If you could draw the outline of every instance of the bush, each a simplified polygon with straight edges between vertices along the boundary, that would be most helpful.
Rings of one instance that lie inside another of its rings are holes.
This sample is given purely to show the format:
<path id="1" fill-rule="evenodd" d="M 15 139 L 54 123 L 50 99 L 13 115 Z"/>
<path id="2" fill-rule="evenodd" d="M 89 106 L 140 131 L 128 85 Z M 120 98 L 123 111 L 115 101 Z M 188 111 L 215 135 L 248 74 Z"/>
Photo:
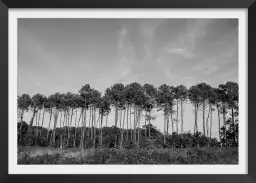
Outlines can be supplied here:
<path id="1" fill-rule="evenodd" d="M 66 157 L 57 153 L 52 155 L 45 154 L 40 156 L 32 157 L 27 154 L 20 156 L 18 160 L 18 164 L 238 164 L 238 148 L 190 148 L 188 149 L 179 149 L 175 150 L 171 149 L 170 150 L 162 149 L 133 149 L 129 150 L 107 149 L 97 149 L 93 151 L 90 155 L 88 153 L 85 155 L 77 157 Z"/>

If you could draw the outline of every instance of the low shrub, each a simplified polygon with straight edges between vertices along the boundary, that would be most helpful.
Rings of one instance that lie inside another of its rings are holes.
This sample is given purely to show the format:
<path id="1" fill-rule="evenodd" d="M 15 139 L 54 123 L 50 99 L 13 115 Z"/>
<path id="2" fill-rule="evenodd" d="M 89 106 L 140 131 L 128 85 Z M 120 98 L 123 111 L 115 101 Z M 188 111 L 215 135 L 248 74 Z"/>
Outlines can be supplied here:
<path id="1" fill-rule="evenodd" d="M 178 150 L 170 149 L 169 150 L 163 149 L 108 149 L 98 149 L 94 150 L 91 154 L 85 152 L 82 156 L 76 157 L 68 156 L 64 156 L 58 153 L 51 155 L 46 154 L 39 156 L 32 157 L 27 154 L 26 153 L 19 157 L 18 164 L 238 164 L 238 148 L 194 148 L 176 149 Z"/>

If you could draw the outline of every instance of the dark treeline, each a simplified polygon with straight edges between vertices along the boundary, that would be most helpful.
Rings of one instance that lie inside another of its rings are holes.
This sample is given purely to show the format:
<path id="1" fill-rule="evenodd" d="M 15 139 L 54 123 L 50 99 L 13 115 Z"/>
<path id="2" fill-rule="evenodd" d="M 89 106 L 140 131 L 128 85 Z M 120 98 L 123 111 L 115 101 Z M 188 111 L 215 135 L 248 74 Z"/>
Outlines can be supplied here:
<path id="1" fill-rule="evenodd" d="M 182 148 L 187 147 L 202 146 L 238 146 L 238 84 L 233 82 L 221 83 L 216 89 L 205 83 L 200 83 L 187 89 L 183 84 L 176 87 L 163 84 L 157 88 L 149 84 L 145 84 L 142 86 L 135 82 L 127 85 L 119 83 L 112 86 L 106 89 L 104 95 L 87 85 L 82 86 L 77 95 L 70 92 L 65 94 L 57 93 L 51 95 L 47 97 L 39 93 L 31 97 L 27 93 L 18 97 L 18 112 L 19 116 L 18 129 L 18 145 L 35 146 L 71 147 L 84 149 L 85 148 L 109 147 L 110 148 L 142 148 L 151 146 L 158 147 L 178 147 Z M 164 118 L 164 132 L 162 133 L 151 124 L 151 121 L 156 119 L 152 116 L 153 108 L 163 112 Z M 195 116 L 194 121 L 185 121 L 183 120 L 185 106 L 187 102 L 193 103 Z M 216 139 L 212 137 L 212 111 L 217 110 L 219 136 L 220 142 Z M 107 128 L 108 118 L 112 108 L 115 113 L 114 125 Z M 183 128 L 185 122 L 194 124 L 193 134 L 189 132 L 184 133 Z M 23 121 L 24 113 L 30 110 L 32 111 L 32 116 L 29 124 Z M 199 133 L 198 126 L 199 110 L 202 111 L 202 122 L 203 131 Z M 44 128 L 45 117 L 45 113 L 49 113 L 48 128 Z"/>

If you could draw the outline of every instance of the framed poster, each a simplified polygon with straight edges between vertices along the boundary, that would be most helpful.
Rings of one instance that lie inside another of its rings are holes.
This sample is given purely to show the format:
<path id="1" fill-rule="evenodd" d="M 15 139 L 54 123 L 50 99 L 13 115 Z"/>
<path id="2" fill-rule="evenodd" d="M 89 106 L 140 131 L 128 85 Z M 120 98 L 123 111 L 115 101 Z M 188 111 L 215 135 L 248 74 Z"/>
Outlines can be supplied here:
<path id="1" fill-rule="evenodd" d="M 223 1 L 218 3 L 160 2 L 145 3 L 125 2 L 90 2 L 82 3 L 78 1 L 68 2 L 26 2 L 4 1 L 8 8 L 8 23 L 2 29 L 8 32 L 8 124 L 5 129 L 8 133 L 8 141 L 4 149 L 8 149 L 8 156 L 4 160 L 8 166 L 5 181 L 29 181 L 29 176 L 12 174 L 62 174 L 63 181 L 77 181 L 84 178 L 98 181 L 96 176 L 86 176 L 81 174 L 122 174 L 124 180 L 135 175 L 130 174 L 164 174 L 171 179 L 182 181 L 228 181 L 252 181 L 254 177 L 234 174 L 248 174 L 248 164 L 253 166 L 254 159 L 248 161 L 248 139 L 254 139 L 250 135 L 247 120 L 247 40 L 247 9 L 253 2 L 235 2 L 231 5 Z M 232 176 L 202 175 L 178 176 L 169 174 L 232 174 Z M 140 178 L 150 181 L 157 180 L 158 175 L 151 176 L 146 175 Z M 46 181 L 45 176 L 40 175 L 37 181 Z M 79 174 L 71 177 L 65 174 Z M 49 176 L 48 181 L 56 181 Z M 102 175 L 100 179 L 105 179 L 106 175 Z"/>

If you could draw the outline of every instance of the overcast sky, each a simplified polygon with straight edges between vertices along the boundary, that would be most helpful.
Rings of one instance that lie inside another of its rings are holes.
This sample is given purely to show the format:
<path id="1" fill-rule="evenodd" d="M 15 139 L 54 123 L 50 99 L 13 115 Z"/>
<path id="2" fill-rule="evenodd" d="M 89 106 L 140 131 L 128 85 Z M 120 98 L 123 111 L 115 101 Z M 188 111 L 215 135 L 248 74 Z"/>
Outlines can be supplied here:
<path id="1" fill-rule="evenodd" d="M 77 92 L 85 83 L 102 92 L 108 87 L 119 82 L 126 84 L 136 81 L 142 84 L 147 82 L 156 86 L 163 84 L 174 85 L 182 84 L 188 87 L 203 81 L 213 86 L 230 81 L 238 82 L 238 19 L 18 19 L 18 95 L 25 93 L 32 95 L 39 93 L 47 95 L 57 92 Z M 184 129 L 193 131 L 194 115 L 191 105 L 188 103 L 185 110 Z M 163 116 L 156 112 L 157 118 L 153 123 L 161 130 L 163 129 Z M 217 118 L 214 112 L 213 136 L 217 136 Z M 27 114 L 25 118 L 29 119 L 31 114 Z M 112 114 L 109 119 L 111 125 Z M 199 121 L 200 131 L 202 126 Z"/>

